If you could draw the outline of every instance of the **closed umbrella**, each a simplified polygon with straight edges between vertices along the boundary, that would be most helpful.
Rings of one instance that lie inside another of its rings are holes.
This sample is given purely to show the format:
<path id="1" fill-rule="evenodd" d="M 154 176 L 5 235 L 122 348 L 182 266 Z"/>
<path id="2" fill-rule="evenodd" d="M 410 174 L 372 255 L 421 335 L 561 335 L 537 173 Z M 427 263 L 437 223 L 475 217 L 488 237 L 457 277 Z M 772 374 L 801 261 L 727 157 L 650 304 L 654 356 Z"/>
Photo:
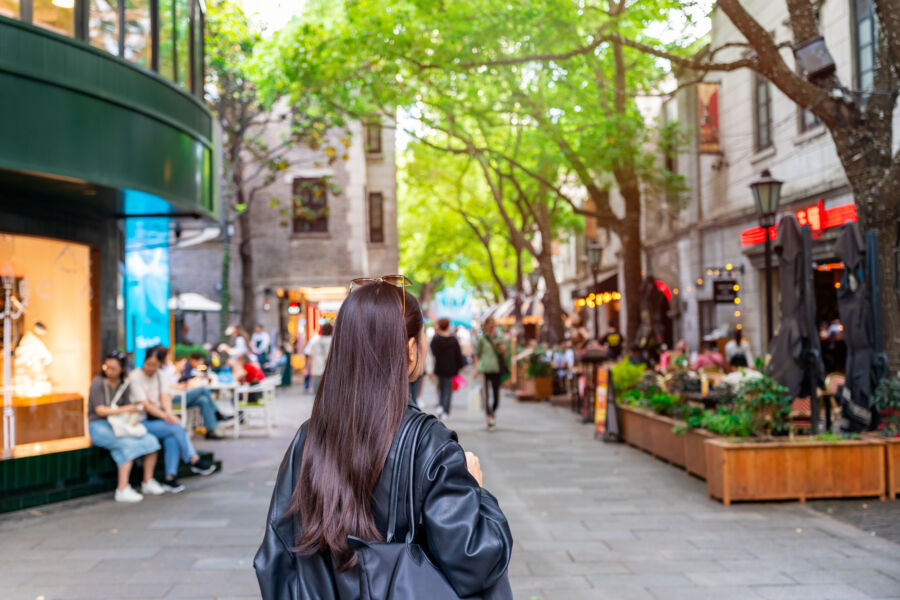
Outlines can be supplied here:
<path id="1" fill-rule="evenodd" d="M 812 423 L 813 429 L 817 428 L 816 388 L 823 383 L 824 373 L 815 321 L 816 308 L 812 274 L 808 225 L 802 233 L 794 215 L 787 215 L 780 221 L 775 248 L 779 261 L 781 324 L 772 342 L 771 358 L 765 371 L 787 388 L 792 397 L 809 397 L 813 400 Z"/>
<path id="2" fill-rule="evenodd" d="M 878 383 L 888 373 L 887 360 L 883 350 L 883 335 L 881 331 L 877 255 L 877 233 L 870 231 L 865 244 L 857 222 L 845 225 L 836 243 L 835 252 L 844 265 L 844 273 L 838 293 L 838 304 L 847 351 L 845 384 L 839 394 L 842 405 L 841 429 L 848 432 L 862 431 L 874 425 L 870 408 L 871 398 Z"/>

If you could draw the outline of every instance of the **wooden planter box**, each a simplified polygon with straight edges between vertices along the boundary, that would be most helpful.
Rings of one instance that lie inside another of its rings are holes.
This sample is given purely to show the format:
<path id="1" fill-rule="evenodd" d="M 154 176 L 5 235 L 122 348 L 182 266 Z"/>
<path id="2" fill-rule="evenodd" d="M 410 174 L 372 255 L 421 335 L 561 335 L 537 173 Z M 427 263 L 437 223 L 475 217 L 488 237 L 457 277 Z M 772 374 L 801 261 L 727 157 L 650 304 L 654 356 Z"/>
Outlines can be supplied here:
<path id="1" fill-rule="evenodd" d="M 886 455 L 887 479 L 887 491 L 888 497 L 893 499 L 897 498 L 900 493 L 900 438 L 882 438 L 885 443 Z"/>
<path id="2" fill-rule="evenodd" d="M 887 497 L 892 499 L 896 498 L 900 492 L 900 438 L 893 437 L 887 438 L 878 433 L 863 434 L 865 439 L 876 441 L 882 441 L 885 445 L 886 480 L 887 490 Z"/>
<path id="3" fill-rule="evenodd" d="M 534 383 L 534 396 L 536 400 L 550 399 L 553 394 L 553 381 L 552 377 L 537 377 L 533 379 Z"/>
<path id="4" fill-rule="evenodd" d="M 627 406 L 619 405 L 620 421 L 623 439 L 629 444 L 646 451 L 661 459 L 681 467 L 685 467 L 685 448 L 684 435 L 674 433 L 673 428 L 678 425 L 684 425 L 682 422 L 641 409 Z"/>
<path id="5" fill-rule="evenodd" d="M 690 429 L 684 434 L 685 454 L 685 469 L 691 474 L 705 480 L 707 477 L 707 468 L 705 442 L 709 439 L 716 439 L 718 436 L 703 429 Z"/>
<path id="6" fill-rule="evenodd" d="M 522 381 L 521 389 L 517 393 L 517 398 L 522 401 L 538 401 L 551 398 L 552 394 L 552 378 L 548 377 L 538 377 L 540 378 L 525 377 Z"/>
<path id="7" fill-rule="evenodd" d="M 886 490 L 885 465 L 885 445 L 883 441 L 869 439 L 832 442 L 799 441 L 767 442 L 741 442 L 733 443 L 723 439 L 710 439 L 705 442 L 708 492 L 711 498 L 719 498 L 727 506 L 733 501 L 748 501 L 789 499 L 828 498 L 877 496 L 884 499 Z"/>

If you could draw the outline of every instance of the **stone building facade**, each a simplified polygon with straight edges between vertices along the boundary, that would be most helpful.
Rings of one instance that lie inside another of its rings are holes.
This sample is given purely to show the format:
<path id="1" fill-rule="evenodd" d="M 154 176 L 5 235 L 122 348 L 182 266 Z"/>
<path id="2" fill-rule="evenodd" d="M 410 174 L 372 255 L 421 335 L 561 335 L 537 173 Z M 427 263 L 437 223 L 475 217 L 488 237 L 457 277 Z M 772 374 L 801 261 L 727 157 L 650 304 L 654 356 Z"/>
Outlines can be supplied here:
<path id="1" fill-rule="evenodd" d="M 337 150 L 331 162 L 327 152 L 304 147 L 293 149 L 287 159 L 289 167 L 269 186 L 258 193 L 251 209 L 251 244 L 254 266 L 255 323 L 242 324 L 250 331 L 257 323 L 286 340 L 301 344 L 308 336 L 307 319 L 332 318 L 345 294 L 349 281 L 358 277 L 398 273 L 398 251 L 395 146 L 395 129 L 391 124 L 366 126 L 355 122 L 346 129 L 330 132 L 327 146 Z M 198 244 L 186 245 L 172 252 L 172 292 L 192 290 L 217 301 L 221 294 L 223 248 L 221 237 Z M 185 338 L 193 342 L 215 342 L 221 338 L 218 314 L 184 313 Z M 231 222 L 230 266 L 231 324 L 240 321 L 241 293 L 241 265 L 239 253 L 239 224 Z M 263 132 L 270 143 L 278 143 L 284 127 L 278 124 Z"/>
<path id="2" fill-rule="evenodd" d="M 684 337 L 695 349 L 703 336 L 716 336 L 740 326 L 757 355 L 766 351 L 764 244 L 757 217 L 749 185 L 766 169 L 783 182 L 780 215 L 795 213 L 800 221 L 812 224 L 819 322 L 837 319 L 836 284 L 840 277 L 840 267 L 832 249 L 839 229 L 832 225 L 854 215 L 853 199 L 829 133 L 822 124 L 760 76 L 746 69 L 730 72 L 709 74 L 705 81 L 718 84 L 718 152 L 701 153 L 698 88 L 694 86 L 681 90 L 662 105 L 662 119 L 676 120 L 692 134 L 689 146 L 667 159 L 691 189 L 685 206 L 674 214 L 645 210 L 646 269 L 669 284 L 675 294 L 674 309 L 676 337 Z M 857 90 L 872 89 L 867 70 L 874 59 L 874 45 L 869 42 L 876 29 L 870 0 L 840 0 L 821 4 L 820 27 L 835 61 L 839 77 Z M 785 2 L 746 0 L 744 5 L 779 42 L 792 40 Z M 712 12 L 711 49 L 743 40 L 742 36 L 718 8 Z M 713 303 L 713 281 L 728 280 L 739 286 L 739 303 Z M 777 330 L 778 316 L 777 259 L 773 258 L 774 322 Z M 740 48 L 722 50 L 715 58 L 722 61 L 740 58 Z M 789 65 L 794 62 L 788 47 L 782 51 Z"/>

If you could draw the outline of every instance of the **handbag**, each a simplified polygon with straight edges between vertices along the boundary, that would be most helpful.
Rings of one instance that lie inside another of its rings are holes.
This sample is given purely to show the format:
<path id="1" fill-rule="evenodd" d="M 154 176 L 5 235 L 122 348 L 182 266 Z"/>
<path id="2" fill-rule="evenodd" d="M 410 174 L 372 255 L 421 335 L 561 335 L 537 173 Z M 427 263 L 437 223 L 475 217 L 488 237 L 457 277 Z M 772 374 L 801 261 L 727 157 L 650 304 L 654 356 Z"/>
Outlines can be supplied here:
<path id="1" fill-rule="evenodd" d="M 137 412 L 121 413 L 107 416 L 107 420 L 116 437 L 142 437 L 148 433 L 145 425 L 141 422 L 144 418 L 144 411 Z M 119 401 L 130 383 L 130 380 L 126 380 L 124 384 L 119 388 L 111 403 L 109 400 L 108 385 L 104 384 L 104 390 L 108 405 L 112 408 L 117 408 Z"/>
<path id="2" fill-rule="evenodd" d="M 509 367 L 504 357 L 497 349 L 493 342 L 489 340 L 491 347 L 498 359 L 499 370 L 498 372 L 501 383 L 509 379 L 511 375 Z"/>
<path id="3" fill-rule="evenodd" d="M 426 597 L 430 600 L 457 600 L 461 598 L 440 571 L 430 560 L 419 544 L 415 543 L 416 527 L 414 496 L 414 464 L 418 439 L 426 421 L 434 417 L 424 413 L 417 413 L 404 426 L 399 439 L 391 490 L 391 505 L 385 542 L 367 542 L 353 536 L 348 536 L 348 543 L 356 552 L 358 561 L 357 568 L 360 579 L 360 600 L 414 600 Z M 404 542 L 394 542 L 400 474 L 406 443 L 409 438 L 408 461 L 408 477 L 409 530 Z M 484 594 L 468 598 L 487 600 L 513 600 L 508 576 L 504 575 L 493 587 Z"/>

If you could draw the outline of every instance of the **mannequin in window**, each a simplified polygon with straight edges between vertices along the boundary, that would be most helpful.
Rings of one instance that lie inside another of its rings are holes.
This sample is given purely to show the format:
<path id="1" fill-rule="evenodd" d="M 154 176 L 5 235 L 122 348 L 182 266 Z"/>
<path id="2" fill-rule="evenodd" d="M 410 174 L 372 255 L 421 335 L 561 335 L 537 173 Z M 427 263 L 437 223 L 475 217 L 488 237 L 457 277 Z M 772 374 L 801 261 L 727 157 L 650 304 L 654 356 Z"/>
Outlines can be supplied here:
<path id="1" fill-rule="evenodd" d="M 42 322 L 36 322 L 32 330 L 25 333 L 15 350 L 14 367 L 14 379 L 16 395 L 24 397 L 35 397 L 51 394 L 52 386 L 46 370 L 52 362 L 52 355 L 43 340 L 47 333 L 47 328 Z"/>

